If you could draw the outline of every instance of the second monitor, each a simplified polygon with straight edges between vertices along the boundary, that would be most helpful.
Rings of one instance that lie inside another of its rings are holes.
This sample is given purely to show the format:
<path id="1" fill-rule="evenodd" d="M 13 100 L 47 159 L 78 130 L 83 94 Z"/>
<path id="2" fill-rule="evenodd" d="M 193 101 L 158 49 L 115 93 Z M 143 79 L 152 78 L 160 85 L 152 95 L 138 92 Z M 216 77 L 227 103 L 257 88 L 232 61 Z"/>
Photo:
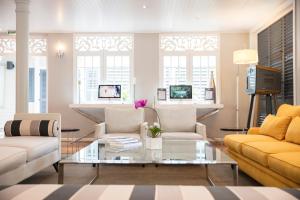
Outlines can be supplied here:
<path id="1" fill-rule="evenodd" d="M 192 85 L 171 85 L 170 88 L 170 99 L 192 99 Z"/>

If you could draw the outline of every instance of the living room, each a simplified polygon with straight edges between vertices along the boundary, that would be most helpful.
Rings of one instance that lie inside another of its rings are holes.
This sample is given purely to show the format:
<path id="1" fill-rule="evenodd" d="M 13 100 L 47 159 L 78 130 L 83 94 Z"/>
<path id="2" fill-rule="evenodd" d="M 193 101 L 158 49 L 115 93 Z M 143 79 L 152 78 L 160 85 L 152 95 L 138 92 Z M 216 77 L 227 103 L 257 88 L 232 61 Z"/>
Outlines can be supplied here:
<path id="1" fill-rule="evenodd" d="M 174 1 L 128 0 L 121 1 L 95 0 L 70 1 L 66 0 L 0 0 L 0 161 L 0 199 L 77 199 L 88 198 L 95 199 L 194 199 L 201 195 L 205 199 L 253 199 L 257 198 L 274 199 L 299 199 L 299 193 L 300 155 L 299 109 L 300 99 L 300 44 L 298 39 L 300 32 L 300 4 L 297 0 L 254 0 L 230 1 L 178 0 Z M 262 148 L 260 153 L 253 150 Z M 279 162 L 288 162 L 288 166 Z"/>

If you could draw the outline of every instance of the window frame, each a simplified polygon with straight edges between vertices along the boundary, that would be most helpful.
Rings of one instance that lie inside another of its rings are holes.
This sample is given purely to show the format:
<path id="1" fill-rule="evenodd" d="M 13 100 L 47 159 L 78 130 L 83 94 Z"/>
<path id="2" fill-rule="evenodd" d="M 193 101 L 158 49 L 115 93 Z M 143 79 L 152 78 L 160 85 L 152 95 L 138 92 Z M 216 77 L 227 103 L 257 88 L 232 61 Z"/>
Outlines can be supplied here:
<path id="1" fill-rule="evenodd" d="M 73 45 L 74 43 L 73 52 L 73 61 L 74 65 L 73 70 L 73 102 L 76 104 L 88 104 L 92 103 L 99 104 L 118 104 L 118 103 L 122 104 L 126 103 L 131 104 L 134 100 L 134 82 L 133 80 L 135 76 L 134 75 L 134 34 L 124 33 L 125 34 L 117 33 L 97 33 L 93 34 L 74 34 L 73 37 Z M 130 83 L 130 98 L 128 102 L 123 102 L 122 97 L 119 99 L 115 99 L 111 101 L 109 100 L 100 100 L 98 99 L 94 102 L 81 102 L 79 101 L 78 90 L 78 85 L 77 62 L 77 57 L 80 56 L 99 56 L 100 58 L 100 80 L 103 85 L 106 80 L 106 75 L 107 61 L 106 57 L 109 56 L 129 56 L 130 78 L 129 85 Z M 76 37 L 80 37 L 81 36 L 104 36 L 102 37 L 109 36 L 128 36 L 132 37 L 132 49 L 129 51 L 109 51 L 104 49 L 97 51 L 88 51 L 78 52 L 75 47 Z"/>
<path id="2" fill-rule="evenodd" d="M 164 56 L 186 56 L 187 76 L 187 84 L 194 85 L 192 84 L 193 80 L 193 56 L 216 56 L 216 72 L 215 76 L 216 92 L 216 104 L 220 104 L 221 100 L 221 88 L 220 65 L 220 34 L 218 33 L 162 33 L 164 34 L 159 34 L 159 87 L 165 87 L 163 86 L 164 80 Z M 166 51 L 161 48 L 161 37 L 164 36 L 192 36 L 195 35 L 201 35 L 199 36 L 212 35 L 217 36 L 217 49 L 215 50 L 207 51 L 209 50 L 203 51 L 197 51 L 189 49 L 190 50 L 180 51 Z M 158 103 L 168 104 L 172 104 L 175 102 L 179 103 L 184 102 L 206 104 L 198 100 L 171 100 L 167 96 L 167 100 L 163 102 L 161 101 Z M 165 89 L 169 90 L 169 88 Z"/>

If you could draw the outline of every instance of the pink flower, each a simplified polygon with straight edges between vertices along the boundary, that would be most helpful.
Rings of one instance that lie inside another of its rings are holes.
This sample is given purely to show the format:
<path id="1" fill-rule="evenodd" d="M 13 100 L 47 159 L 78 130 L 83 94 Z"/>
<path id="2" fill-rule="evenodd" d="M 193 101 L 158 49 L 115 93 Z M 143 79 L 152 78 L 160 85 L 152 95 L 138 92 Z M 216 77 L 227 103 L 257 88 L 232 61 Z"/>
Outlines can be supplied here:
<path id="1" fill-rule="evenodd" d="M 141 100 L 136 100 L 134 103 L 134 105 L 136 109 L 139 108 L 144 108 L 147 104 L 147 99 L 139 99 Z"/>

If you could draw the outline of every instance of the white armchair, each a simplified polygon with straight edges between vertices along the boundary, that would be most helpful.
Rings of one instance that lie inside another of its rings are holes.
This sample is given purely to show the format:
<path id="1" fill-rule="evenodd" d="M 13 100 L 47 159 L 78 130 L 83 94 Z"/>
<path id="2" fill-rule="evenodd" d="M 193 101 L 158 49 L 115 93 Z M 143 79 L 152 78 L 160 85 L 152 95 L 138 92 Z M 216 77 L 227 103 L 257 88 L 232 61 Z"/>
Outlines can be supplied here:
<path id="1" fill-rule="evenodd" d="M 160 126 L 163 131 L 162 136 L 165 139 L 186 139 L 195 140 L 206 139 L 206 126 L 196 121 L 196 108 L 192 107 L 188 107 L 176 108 L 172 107 L 170 108 L 166 108 L 160 107 L 162 108 L 157 108 L 157 111 L 159 115 L 160 119 Z"/>
<path id="2" fill-rule="evenodd" d="M 96 125 L 95 130 L 95 137 L 98 138 L 104 138 L 110 136 L 125 136 L 132 137 L 140 139 L 140 138 L 144 138 L 146 135 L 148 130 L 148 126 L 147 122 L 144 122 L 144 109 L 124 108 L 106 108 L 105 111 L 105 122 Z"/>

